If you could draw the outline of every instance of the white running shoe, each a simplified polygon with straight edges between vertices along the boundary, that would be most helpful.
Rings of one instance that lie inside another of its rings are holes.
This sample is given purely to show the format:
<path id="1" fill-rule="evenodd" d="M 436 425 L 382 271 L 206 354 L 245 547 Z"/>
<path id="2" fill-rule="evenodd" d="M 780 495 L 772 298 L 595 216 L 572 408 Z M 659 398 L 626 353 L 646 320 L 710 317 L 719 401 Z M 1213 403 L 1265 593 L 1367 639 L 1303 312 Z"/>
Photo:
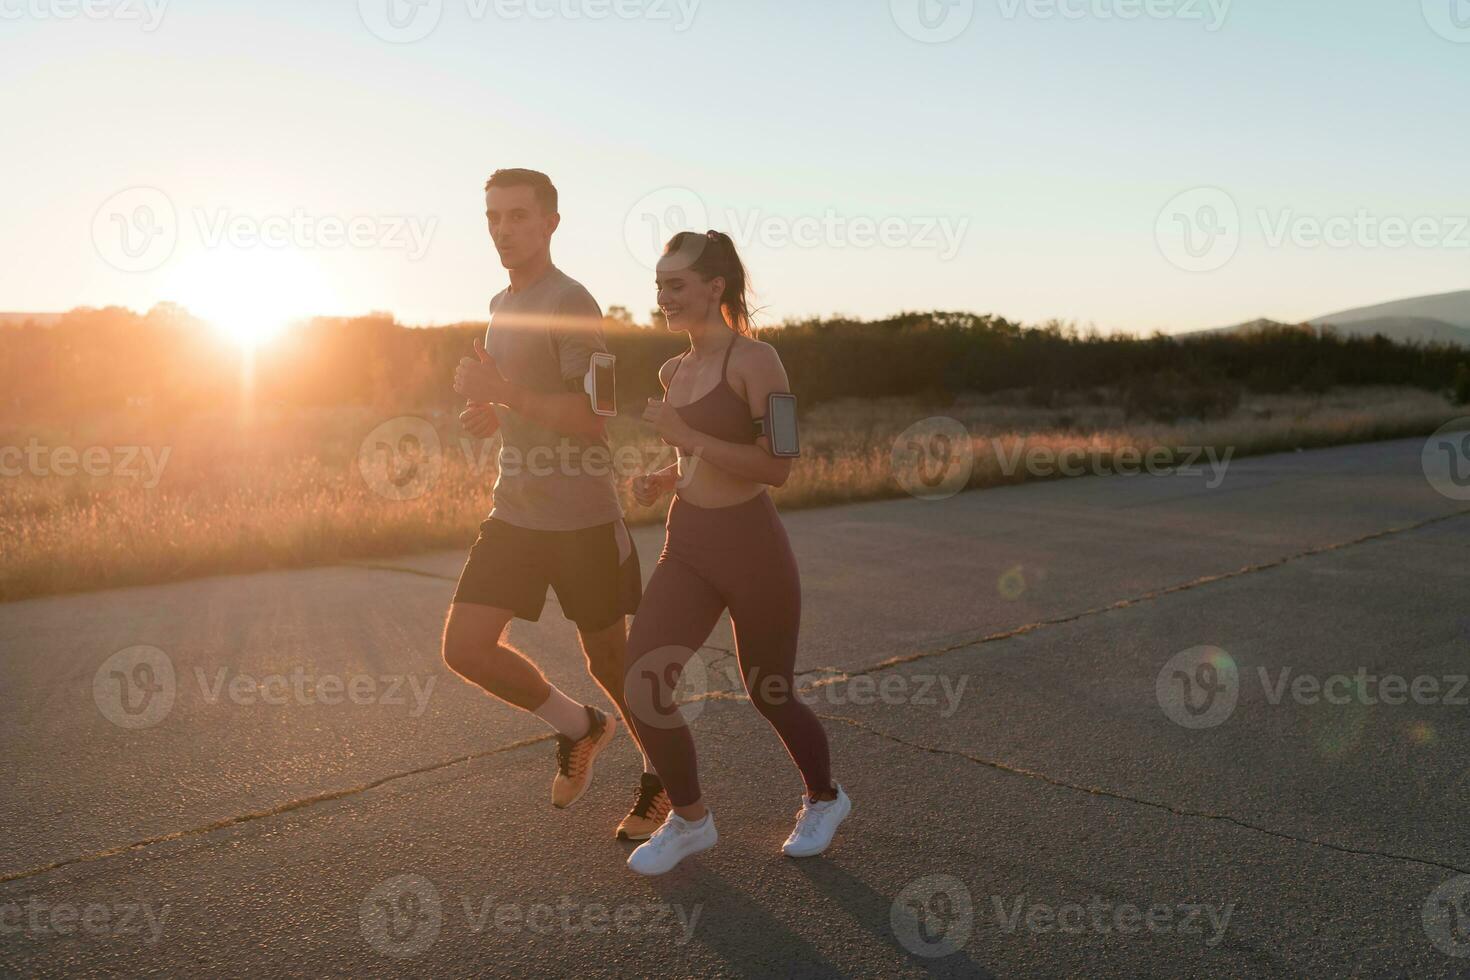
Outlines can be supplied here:
<path id="1" fill-rule="evenodd" d="M 816 801 L 804 796 L 801 810 L 797 813 L 797 824 L 781 849 L 785 855 L 796 858 L 815 856 L 825 851 L 830 844 L 839 825 L 851 812 L 851 801 L 839 784 L 836 798 L 829 801 Z"/>
<path id="2" fill-rule="evenodd" d="M 685 857 L 707 850 L 717 842 L 718 837 L 712 814 L 708 812 L 700 822 L 690 822 L 671 812 L 663 823 L 650 838 L 631 853 L 627 862 L 629 868 L 642 875 L 661 875 L 673 869 Z"/>

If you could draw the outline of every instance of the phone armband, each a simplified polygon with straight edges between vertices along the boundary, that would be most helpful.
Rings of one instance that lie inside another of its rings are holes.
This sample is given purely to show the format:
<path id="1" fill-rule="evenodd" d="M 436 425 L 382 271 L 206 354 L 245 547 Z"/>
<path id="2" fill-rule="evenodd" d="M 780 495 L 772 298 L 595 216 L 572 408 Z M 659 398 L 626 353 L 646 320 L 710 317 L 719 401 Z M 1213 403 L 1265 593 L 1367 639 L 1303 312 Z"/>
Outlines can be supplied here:
<path id="1" fill-rule="evenodd" d="M 789 393 L 771 393 L 768 398 L 766 415 L 754 420 L 758 437 L 763 436 L 767 438 L 772 455 L 783 458 L 795 458 L 801 456 L 800 439 L 797 417 L 796 397 Z"/>
<path id="2" fill-rule="evenodd" d="M 592 354 L 588 369 L 583 380 L 582 389 L 589 397 L 594 414 L 605 417 L 616 417 L 615 367 L 616 357 L 609 353 L 597 352 Z"/>

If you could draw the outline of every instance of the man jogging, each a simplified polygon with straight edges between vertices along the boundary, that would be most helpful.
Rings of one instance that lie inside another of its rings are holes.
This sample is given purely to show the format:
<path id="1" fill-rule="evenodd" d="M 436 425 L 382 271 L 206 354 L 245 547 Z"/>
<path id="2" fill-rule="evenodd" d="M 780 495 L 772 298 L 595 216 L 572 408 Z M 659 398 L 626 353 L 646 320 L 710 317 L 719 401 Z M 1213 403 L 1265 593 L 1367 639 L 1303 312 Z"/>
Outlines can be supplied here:
<path id="1" fill-rule="evenodd" d="M 461 418 L 471 435 L 487 439 L 498 430 L 503 438 L 491 512 L 463 567 L 443 636 L 443 659 L 452 670 L 499 699 L 538 716 L 557 732 L 557 766 L 552 789 L 552 804 L 564 808 L 578 801 L 591 783 L 595 760 L 613 739 L 616 721 L 596 708 L 576 702 L 548 682 L 537 666 L 503 640 L 510 619 L 539 620 L 548 588 L 554 589 L 563 614 L 576 624 L 589 672 L 627 720 L 622 687 L 627 614 L 635 612 L 642 593 L 638 556 L 627 531 L 612 474 L 612 454 L 602 420 L 593 412 L 584 384 L 593 353 L 605 351 L 600 308 L 588 291 L 553 265 L 549 243 L 560 222 L 557 191 L 546 175 L 527 169 L 496 170 L 485 186 L 487 226 L 511 285 L 492 300 L 484 343 L 476 342 L 476 357 L 460 361 L 454 389 L 470 401 Z M 633 811 L 617 829 L 620 838 L 646 840 L 669 812 L 667 799 L 647 760 Z"/>

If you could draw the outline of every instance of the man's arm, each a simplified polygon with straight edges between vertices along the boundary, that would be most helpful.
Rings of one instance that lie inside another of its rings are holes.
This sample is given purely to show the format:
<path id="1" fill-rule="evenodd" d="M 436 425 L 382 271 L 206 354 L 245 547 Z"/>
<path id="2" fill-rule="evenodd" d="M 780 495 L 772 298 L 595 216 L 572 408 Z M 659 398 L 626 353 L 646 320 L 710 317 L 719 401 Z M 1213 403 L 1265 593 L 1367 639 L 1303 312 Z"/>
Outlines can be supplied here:
<path id="1" fill-rule="evenodd" d="M 556 432 L 591 439 L 605 435 L 603 420 L 593 412 L 589 398 L 584 392 L 544 393 L 511 383 L 504 378 L 480 339 L 476 338 L 473 345 L 478 359 L 463 358 L 456 372 L 455 390 L 476 402 L 500 404 Z"/>
<path id="2" fill-rule="evenodd" d="M 605 419 L 593 411 L 591 400 L 584 387 L 594 354 L 606 353 L 601 307 L 589 293 L 579 287 L 564 291 L 549 331 L 560 374 L 569 393 L 544 397 L 551 399 L 531 409 L 547 412 L 544 424 L 559 431 L 594 438 L 606 435 Z"/>
<path id="3" fill-rule="evenodd" d="M 597 439 L 605 435 L 606 430 L 603 418 L 593 413 L 589 396 L 584 393 L 545 393 L 504 382 L 503 397 L 500 403 L 543 426 L 559 433 L 591 439 Z"/>

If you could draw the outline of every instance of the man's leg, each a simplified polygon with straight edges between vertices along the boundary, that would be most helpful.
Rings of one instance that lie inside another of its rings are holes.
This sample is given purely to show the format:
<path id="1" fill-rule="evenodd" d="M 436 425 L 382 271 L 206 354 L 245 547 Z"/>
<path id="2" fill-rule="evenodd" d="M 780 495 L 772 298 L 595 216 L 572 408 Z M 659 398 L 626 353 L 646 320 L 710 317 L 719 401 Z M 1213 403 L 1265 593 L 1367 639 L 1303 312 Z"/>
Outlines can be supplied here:
<path id="1" fill-rule="evenodd" d="M 492 518 L 485 521 L 463 569 L 447 619 L 443 641 L 443 659 L 451 669 L 496 698 L 533 713 L 557 731 L 556 748 L 557 769 L 552 788 L 552 804 L 560 809 L 574 804 L 591 783 L 593 760 L 610 744 L 616 729 L 616 720 L 590 705 L 579 704 L 552 685 L 529 659 L 503 641 L 504 633 L 512 616 L 535 622 L 541 614 L 549 584 L 548 569 L 565 535 L 520 528 Z"/>
<path id="2" fill-rule="evenodd" d="M 627 640 L 626 617 L 620 617 L 616 622 L 600 630 L 577 630 L 589 673 L 616 707 L 630 735 L 643 755 L 644 773 L 654 772 L 629 720 L 623 689 L 624 677 L 624 662 Z"/>
<path id="3" fill-rule="evenodd" d="M 642 758 L 642 774 L 633 806 L 617 827 L 615 834 L 621 840 L 645 841 L 658 829 L 671 809 L 671 803 L 631 720 L 624 689 L 625 660 L 627 644 L 626 617 L 619 617 L 614 624 L 599 630 L 585 630 L 579 627 L 579 636 L 590 674 L 614 704 Z"/>
<path id="4" fill-rule="evenodd" d="M 593 762 L 612 740 L 616 726 L 613 720 L 593 707 L 576 702 L 547 681 L 539 669 L 522 654 L 501 640 L 512 613 L 499 608 L 454 602 L 450 609 L 443 640 L 443 659 L 452 670 L 490 694 L 514 706 L 532 712 L 557 731 L 557 769 L 552 788 L 552 804 L 559 808 L 569 807 L 582 797 L 591 783 Z"/>
<path id="5" fill-rule="evenodd" d="M 443 654 L 446 664 L 457 673 L 499 699 L 538 715 L 561 735 L 575 741 L 588 735 L 591 728 L 599 727 L 592 709 L 579 704 L 548 683 L 538 667 L 502 639 L 511 617 L 537 621 L 544 605 L 548 584 L 546 554 L 559 537 L 517 527 L 492 518 L 484 521 L 460 576 L 444 631 Z"/>
<path id="6" fill-rule="evenodd" d="M 562 735 L 574 740 L 584 737 L 588 732 L 590 720 L 584 706 L 569 698 L 548 682 L 540 670 L 519 651 L 503 642 L 504 633 L 513 615 L 509 610 L 466 603 L 451 604 L 443 639 L 443 658 L 451 670 L 503 701 L 541 717 Z"/>

